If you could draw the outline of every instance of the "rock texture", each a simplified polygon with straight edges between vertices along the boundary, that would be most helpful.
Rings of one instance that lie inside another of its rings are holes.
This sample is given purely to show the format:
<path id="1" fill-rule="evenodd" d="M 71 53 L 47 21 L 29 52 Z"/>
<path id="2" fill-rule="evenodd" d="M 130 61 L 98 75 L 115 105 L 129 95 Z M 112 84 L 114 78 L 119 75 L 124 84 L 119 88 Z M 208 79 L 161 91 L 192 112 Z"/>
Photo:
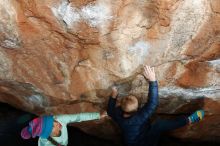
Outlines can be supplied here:
<path id="1" fill-rule="evenodd" d="M 110 93 L 109 87 L 113 85 L 118 86 L 121 96 L 132 94 L 136 95 L 142 104 L 146 102 L 148 85 L 142 74 L 142 67 L 144 63 L 155 67 L 159 83 L 160 105 L 156 114 L 168 116 L 191 113 L 195 109 L 202 108 L 206 110 L 207 116 L 205 120 L 196 126 L 189 126 L 173 133 L 177 137 L 193 139 L 219 140 L 220 118 L 220 0 L 141 0 L 137 1 L 131 0 L 81 0 L 77 1 L 71 0 L 46 0 L 42 1 L 34 0 L 0 0 L 0 101 L 8 103 L 18 108 L 38 114 L 50 114 L 71 113 L 87 111 L 100 111 L 106 108 L 106 104 Z M 104 131 L 100 130 L 100 126 L 107 127 L 112 127 L 111 120 L 104 120 L 101 124 L 96 122 L 82 127 L 86 131 L 94 134 L 101 133 L 107 137 L 115 135 L 114 130 Z M 95 128 L 97 132 L 92 131 Z"/>

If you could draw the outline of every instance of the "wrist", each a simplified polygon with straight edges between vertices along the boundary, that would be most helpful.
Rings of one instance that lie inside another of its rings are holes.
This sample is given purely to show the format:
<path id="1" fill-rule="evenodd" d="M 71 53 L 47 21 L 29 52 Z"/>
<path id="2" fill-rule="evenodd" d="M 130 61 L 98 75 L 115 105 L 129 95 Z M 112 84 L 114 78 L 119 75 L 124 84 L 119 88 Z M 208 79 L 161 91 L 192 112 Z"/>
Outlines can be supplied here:
<path id="1" fill-rule="evenodd" d="M 117 97 L 117 95 L 115 96 L 112 95 L 111 97 L 114 99 L 118 98 Z"/>
<path id="2" fill-rule="evenodd" d="M 116 99 L 118 95 L 118 93 L 114 93 L 110 96 L 115 99 Z"/>

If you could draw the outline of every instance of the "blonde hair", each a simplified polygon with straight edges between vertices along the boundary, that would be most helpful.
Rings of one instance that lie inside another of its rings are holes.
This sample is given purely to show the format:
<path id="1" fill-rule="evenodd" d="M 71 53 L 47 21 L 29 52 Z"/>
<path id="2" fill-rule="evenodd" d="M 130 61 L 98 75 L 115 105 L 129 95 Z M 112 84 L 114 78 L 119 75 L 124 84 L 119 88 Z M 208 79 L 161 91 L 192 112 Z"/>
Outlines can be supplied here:
<path id="1" fill-rule="evenodd" d="M 136 97 L 132 95 L 129 96 L 125 97 L 124 97 L 121 102 L 121 108 L 124 112 L 129 113 L 136 112 L 138 108 L 138 101 Z"/>

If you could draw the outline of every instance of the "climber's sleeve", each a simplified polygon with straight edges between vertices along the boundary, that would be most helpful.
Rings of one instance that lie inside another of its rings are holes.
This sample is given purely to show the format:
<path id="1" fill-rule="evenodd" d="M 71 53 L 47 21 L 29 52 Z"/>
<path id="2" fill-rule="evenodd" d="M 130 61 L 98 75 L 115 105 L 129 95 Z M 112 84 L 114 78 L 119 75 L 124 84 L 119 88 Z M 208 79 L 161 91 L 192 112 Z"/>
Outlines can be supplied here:
<path id="1" fill-rule="evenodd" d="M 107 114 L 114 119 L 116 115 L 116 99 L 111 97 L 109 99 L 107 111 Z"/>
<path id="2" fill-rule="evenodd" d="M 62 122 L 67 124 L 69 123 L 78 122 L 87 121 L 91 120 L 100 119 L 100 113 L 95 112 L 93 113 L 81 113 L 77 114 L 61 115 L 57 116 L 57 119 Z"/>
<path id="3" fill-rule="evenodd" d="M 138 115 L 136 115 L 138 119 L 142 120 L 143 122 L 149 119 L 149 118 L 154 112 L 155 111 L 158 104 L 158 86 L 157 81 L 150 81 L 149 84 L 148 102 L 143 106 L 137 114 Z"/>

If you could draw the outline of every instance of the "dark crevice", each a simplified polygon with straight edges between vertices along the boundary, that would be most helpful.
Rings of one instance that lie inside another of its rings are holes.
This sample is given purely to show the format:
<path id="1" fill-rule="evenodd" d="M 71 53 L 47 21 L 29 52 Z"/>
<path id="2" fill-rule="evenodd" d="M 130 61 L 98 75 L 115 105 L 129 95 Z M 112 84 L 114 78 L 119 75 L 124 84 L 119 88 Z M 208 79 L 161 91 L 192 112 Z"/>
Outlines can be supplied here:
<path id="1" fill-rule="evenodd" d="M 37 138 L 33 139 L 25 140 L 22 139 L 20 135 L 21 129 L 27 125 L 30 120 L 36 117 L 37 116 L 26 112 L 24 112 L 16 109 L 8 105 L 9 104 L 0 103 L 0 139 L 1 145 L 8 146 L 37 146 Z M 79 129 L 72 126 L 68 126 L 69 142 L 68 146 L 122 146 L 122 143 L 120 141 L 116 141 L 108 140 L 96 137 L 97 136 L 92 136 L 84 132 L 83 132 Z M 166 134 L 163 134 L 159 142 L 159 146 L 219 146 L 220 143 L 218 143 L 219 137 L 213 137 L 213 141 L 205 141 L 201 139 L 200 140 L 190 139 L 181 139 L 170 136 Z"/>

